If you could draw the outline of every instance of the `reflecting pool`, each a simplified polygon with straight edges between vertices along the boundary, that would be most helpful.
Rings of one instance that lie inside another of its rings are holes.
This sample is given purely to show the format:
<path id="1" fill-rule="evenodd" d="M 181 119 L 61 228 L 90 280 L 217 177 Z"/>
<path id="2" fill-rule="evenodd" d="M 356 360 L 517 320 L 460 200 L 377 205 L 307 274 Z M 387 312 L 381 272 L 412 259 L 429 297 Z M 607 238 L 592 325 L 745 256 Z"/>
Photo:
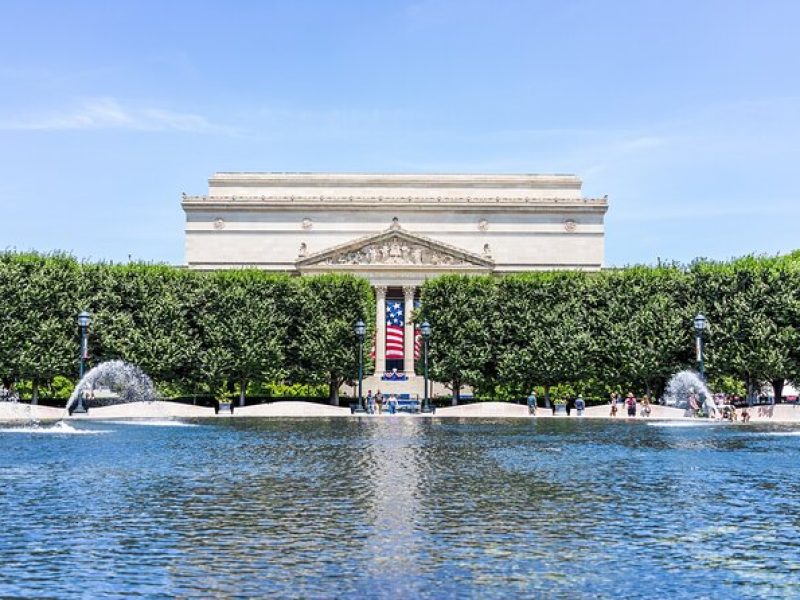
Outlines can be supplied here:
<path id="1" fill-rule="evenodd" d="M 349 419 L 212 420 L 187 422 L 88 422 L 39 428 L 0 424 L 0 597 L 358 597 L 405 598 L 555 596 L 575 598 L 612 597 L 800 597 L 800 474 L 800 427 L 607 422 L 575 420 L 446 420 L 409 418 Z"/>

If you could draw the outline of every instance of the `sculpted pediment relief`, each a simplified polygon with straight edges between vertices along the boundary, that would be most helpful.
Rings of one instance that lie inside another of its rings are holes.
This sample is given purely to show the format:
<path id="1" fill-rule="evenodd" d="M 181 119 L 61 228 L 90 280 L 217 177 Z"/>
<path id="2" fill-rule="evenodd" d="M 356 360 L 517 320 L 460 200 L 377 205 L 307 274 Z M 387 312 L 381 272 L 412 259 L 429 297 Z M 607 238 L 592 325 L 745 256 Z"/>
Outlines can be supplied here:
<path id="1" fill-rule="evenodd" d="M 392 228 L 382 233 L 370 236 L 305 257 L 301 256 L 297 262 L 298 267 L 307 266 L 335 266 L 353 265 L 376 266 L 403 266 L 460 267 L 473 266 L 490 268 L 494 265 L 489 255 L 480 256 L 417 234 L 412 234 L 401 229 L 395 224 Z"/>
<path id="2" fill-rule="evenodd" d="M 471 264 L 460 257 L 454 256 L 421 244 L 410 243 L 398 236 L 394 237 L 371 244 L 343 253 L 338 253 L 321 260 L 316 264 L 326 264 L 330 265 L 341 264 L 382 265 L 450 265 L 457 266 Z"/>

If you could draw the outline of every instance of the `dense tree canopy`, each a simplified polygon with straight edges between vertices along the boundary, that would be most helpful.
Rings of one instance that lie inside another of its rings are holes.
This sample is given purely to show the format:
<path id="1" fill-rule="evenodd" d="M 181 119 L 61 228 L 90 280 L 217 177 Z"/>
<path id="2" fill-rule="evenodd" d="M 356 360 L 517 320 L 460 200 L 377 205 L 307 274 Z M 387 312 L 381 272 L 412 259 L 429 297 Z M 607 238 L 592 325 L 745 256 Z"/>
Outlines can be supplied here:
<path id="1" fill-rule="evenodd" d="M 372 338 L 374 324 L 371 315 L 375 315 L 374 302 L 371 288 L 367 280 L 345 275 L 322 275 L 305 280 L 300 293 L 300 299 L 295 308 L 297 318 L 294 333 L 295 354 L 299 368 L 296 372 L 309 383 L 327 383 L 329 387 L 329 397 L 332 404 L 338 404 L 338 390 L 342 383 L 357 378 L 358 363 L 357 342 L 354 332 L 354 324 L 360 320 L 367 324 L 366 345 Z M 364 352 L 365 372 L 370 372 L 372 368 L 368 344 Z"/>
<path id="2" fill-rule="evenodd" d="M 659 266 L 654 268 L 638 266 L 619 270 L 607 271 L 592 279 L 592 288 L 597 301 L 592 314 L 593 337 L 597 344 L 597 353 L 594 358 L 597 379 L 620 388 L 642 388 L 649 394 L 660 392 L 671 375 L 679 370 L 691 360 L 691 329 L 696 309 L 688 289 L 688 281 L 679 268 L 672 266 Z"/>
<path id="3" fill-rule="evenodd" d="M 296 289 L 287 275 L 269 275 L 253 270 L 219 271 L 205 276 L 201 290 L 205 317 L 198 322 L 201 333 L 199 349 L 199 370 L 214 390 L 222 381 L 236 382 L 240 390 L 240 405 L 244 404 L 247 385 L 250 380 L 268 381 L 281 379 L 289 368 L 286 362 L 286 342 L 291 316 L 287 309 L 292 305 L 291 298 Z"/>
<path id="4" fill-rule="evenodd" d="M 750 392 L 771 381 L 778 396 L 785 380 L 800 380 L 800 253 L 783 257 L 746 257 L 728 262 L 699 261 L 685 268 L 679 266 L 633 267 L 596 272 L 543 272 L 499 277 L 448 275 L 426 281 L 416 321 L 429 320 L 433 330 L 429 348 L 429 375 L 453 388 L 456 402 L 460 386 L 469 384 L 477 395 L 525 396 L 533 388 L 567 385 L 597 397 L 621 387 L 659 394 L 671 373 L 694 365 L 692 316 L 702 311 L 710 323 L 705 336 L 706 371 L 712 381 L 745 384 Z M 368 281 L 349 275 L 292 277 L 249 270 L 204 273 L 160 265 L 81 264 L 66 255 L 0 253 L 0 375 L 6 388 L 22 380 L 34 399 L 40 388 L 59 378 L 76 379 L 78 356 L 77 313 L 85 309 L 92 314 L 89 366 L 116 357 L 138 365 L 161 385 L 212 392 L 237 389 L 243 402 L 246 389 L 264 384 L 328 386 L 330 402 L 338 402 L 338 387 L 356 378 L 359 357 L 353 327 L 360 318 L 368 327 L 364 345 L 365 374 L 373 370 L 369 349 L 374 327 L 375 302 Z"/>
<path id="5" fill-rule="evenodd" d="M 423 288 L 421 300 L 421 312 L 417 320 L 421 322 L 427 319 L 436 335 L 430 339 L 429 350 L 430 375 L 433 379 L 448 383 L 453 392 L 454 403 L 458 402 L 459 389 L 463 383 L 478 388 L 489 387 L 494 375 L 496 345 L 495 340 L 498 320 L 495 312 L 497 308 L 496 292 L 497 280 L 489 277 L 474 277 L 463 275 L 447 275 L 428 282 Z"/>
<path id="6" fill-rule="evenodd" d="M 75 372 L 78 360 L 76 320 L 80 305 L 79 296 L 80 277 L 77 262 L 64 255 L 42 256 L 38 254 L 0 254 L 0 366 L 0 373 L 7 388 L 17 379 L 31 380 L 35 402 L 40 384 L 48 384 L 55 376 Z"/>
<path id="7" fill-rule="evenodd" d="M 731 375 L 743 382 L 751 395 L 762 382 L 774 382 L 780 388 L 785 378 L 796 380 L 798 373 L 798 355 L 800 343 L 800 261 L 790 258 L 760 258 L 746 257 L 728 263 L 698 262 L 690 269 L 690 280 L 700 308 L 704 311 L 710 323 L 707 346 L 708 366 L 712 373 Z"/>
<path id="8" fill-rule="evenodd" d="M 590 376 L 596 340 L 592 337 L 588 316 L 591 303 L 590 279 L 580 272 L 548 272 L 511 276 L 501 280 L 498 298 L 503 316 L 501 333 L 498 372 L 502 381 L 516 388 L 519 395 L 526 395 L 534 385 L 544 386 L 545 398 L 548 403 L 550 387 L 561 382 L 577 382 Z"/>

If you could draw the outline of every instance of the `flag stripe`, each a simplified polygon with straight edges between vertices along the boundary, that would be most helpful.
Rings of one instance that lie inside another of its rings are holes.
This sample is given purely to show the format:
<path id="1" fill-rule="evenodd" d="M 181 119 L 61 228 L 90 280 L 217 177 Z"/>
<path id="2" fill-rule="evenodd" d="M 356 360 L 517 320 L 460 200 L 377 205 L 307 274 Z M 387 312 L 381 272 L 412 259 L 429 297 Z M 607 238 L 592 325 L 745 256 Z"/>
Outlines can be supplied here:
<path id="1" fill-rule="evenodd" d="M 387 302 L 386 321 L 386 353 L 385 355 L 387 359 L 400 359 L 404 358 L 404 302 L 395 300 Z"/>
<path id="2" fill-rule="evenodd" d="M 404 340 L 404 331 L 402 327 L 387 325 L 386 340 L 386 358 L 392 359 L 397 358 L 403 358 L 404 354 L 403 350 Z"/>

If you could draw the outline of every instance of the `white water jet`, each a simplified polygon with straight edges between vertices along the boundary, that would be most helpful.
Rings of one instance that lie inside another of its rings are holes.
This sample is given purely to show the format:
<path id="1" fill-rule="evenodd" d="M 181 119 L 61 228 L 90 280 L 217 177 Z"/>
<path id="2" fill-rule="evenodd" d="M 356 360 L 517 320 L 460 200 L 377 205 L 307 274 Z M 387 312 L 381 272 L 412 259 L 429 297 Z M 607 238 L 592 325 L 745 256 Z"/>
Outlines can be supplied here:
<path id="1" fill-rule="evenodd" d="M 80 397 L 87 392 L 94 393 L 95 389 L 101 386 L 110 390 L 112 395 L 101 398 L 94 398 L 91 403 L 105 405 L 142 401 L 152 401 L 156 399 L 155 389 L 152 380 L 140 369 L 136 366 L 121 360 L 111 360 L 100 364 L 88 371 L 75 387 L 66 405 L 67 414 L 71 414 L 71 410 Z"/>
<path id="2" fill-rule="evenodd" d="M 713 396 L 697 372 L 686 370 L 677 373 L 669 380 L 664 394 L 667 404 L 682 408 L 687 411 L 691 410 L 690 401 L 691 396 L 695 396 L 698 404 L 706 416 L 717 418 L 722 417 L 714 401 Z"/>

